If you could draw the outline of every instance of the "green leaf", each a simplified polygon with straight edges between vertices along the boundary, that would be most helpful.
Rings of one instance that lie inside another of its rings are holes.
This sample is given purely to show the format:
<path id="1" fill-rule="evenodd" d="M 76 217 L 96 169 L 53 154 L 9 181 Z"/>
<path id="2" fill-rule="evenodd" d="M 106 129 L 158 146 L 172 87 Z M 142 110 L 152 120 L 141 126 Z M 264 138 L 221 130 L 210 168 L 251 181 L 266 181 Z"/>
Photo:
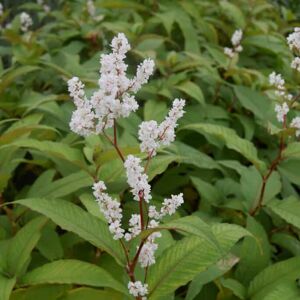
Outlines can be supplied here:
<path id="1" fill-rule="evenodd" d="M 222 11 L 227 17 L 230 21 L 234 23 L 237 28 L 244 28 L 246 24 L 246 21 L 243 13 L 238 6 L 230 2 L 226 1 L 221 1 L 220 4 Z"/>
<path id="2" fill-rule="evenodd" d="M 300 142 L 294 142 L 292 143 L 288 143 L 287 147 L 284 150 L 282 154 L 283 157 L 286 158 L 300 158 Z"/>
<path id="3" fill-rule="evenodd" d="M 177 141 L 176 141 L 167 149 L 176 154 L 177 158 L 177 162 L 180 163 L 190 164 L 195 166 L 199 168 L 210 169 L 217 169 L 221 170 L 221 169 L 219 165 L 216 161 L 206 154 L 184 143 Z"/>
<path id="4" fill-rule="evenodd" d="M 277 168 L 281 174 L 288 178 L 288 180 L 295 184 L 300 185 L 300 176 L 299 171 L 300 165 L 300 161 L 299 159 L 289 158 L 291 159 L 284 160 L 279 164 Z"/>
<path id="5" fill-rule="evenodd" d="M 89 288 L 84 287 L 75 289 L 69 291 L 66 295 L 59 299 L 62 300 L 84 300 L 82 299 L 89 300 L 124 300 L 124 295 L 112 290 L 100 290 Z"/>
<path id="6" fill-rule="evenodd" d="M 146 230 L 140 235 L 144 237 L 147 236 L 151 233 L 156 231 L 165 230 L 174 230 L 186 235 L 187 234 L 191 234 L 199 237 L 214 245 L 215 247 L 219 248 L 218 242 L 212 232 L 208 224 L 203 221 L 197 216 L 186 216 L 160 225 L 152 229 Z"/>
<path id="7" fill-rule="evenodd" d="M 261 271 L 269 265 L 271 261 L 271 250 L 267 234 L 261 224 L 256 221 L 252 216 L 248 216 L 247 221 L 247 230 L 251 232 L 258 242 L 257 242 L 251 237 L 247 237 L 243 240 L 240 255 L 240 261 L 237 268 L 236 276 L 242 284 L 248 285 L 251 280 Z"/>
<path id="8" fill-rule="evenodd" d="M 8 300 L 10 299 L 10 295 L 14 286 L 16 282 L 16 278 L 10 278 L 4 277 L 4 276 L 0 274 L 0 299 L 3 300 Z"/>
<path id="9" fill-rule="evenodd" d="M 96 265 L 81 261 L 77 260 L 69 259 L 65 259 L 45 264 L 42 266 L 35 269 L 28 273 L 20 279 L 20 284 L 23 286 L 29 285 L 44 284 L 51 284 L 55 283 L 64 284 L 70 284 L 87 285 L 97 287 L 109 287 L 121 292 L 127 294 L 127 291 L 122 284 L 115 280 L 108 272 Z"/>
<path id="10" fill-rule="evenodd" d="M 270 202 L 267 206 L 270 210 L 283 219 L 288 223 L 291 224 L 299 229 L 300 229 L 300 200 L 294 197 L 295 196 L 290 196 L 290 197 L 283 200 L 274 200 Z"/>
<path id="11" fill-rule="evenodd" d="M 58 234 L 53 227 L 54 226 L 45 226 L 42 231 L 42 235 L 37 245 L 37 248 L 43 256 L 47 258 L 50 262 L 51 261 L 62 258 L 64 254 L 63 251 L 64 253 L 62 246 L 59 235 Z"/>
<path id="12" fill-rule="evenodd" d="M 263 95 L 263 94 L 252 89 L 248 87 L 242 86 L 234 86 L 234 90 L 238 100 L 240 101 L 241 105 L 252 112 L 256 117 L 265 122 L 267 122 L 274 114 L 271 108 L 271 103 L 268 98 Z"/>
<path id="13" fill-rule="evenodd" d="M 21 228 L 13 238 L 10 242 L 10 245 L 7 254 L 7 272 L 12 275 L 18 275 L 22 272 L 24 267 L 30 258 L 31 253 L 41 236 L 41 230 L 46 223 L 48 218 L 43 217 L 39 217 L 34 219 Z"/>
<path id="14" fill-rule="evenodd" d="M 149 270 L 148 280 L 149 288 L 149 299 L 152 300 L 157 299 L 173 291 L 180 286 L 185 284 L 193 278 L 197 274 L 204 271 L 209 266 L 217 262 L 220 257 L 220 255 L 211 244 L 202 239 L 192 236 L 194 237 L 188 237 L 178 242 L 173 246 L 168 248 L 157 260 L 156 264 Z"/>
<path id="15" fill-rule="evenodd" d="M 286 282 L 282 281 L 284 282 L 279 282 L 277 286 L 273 286 L 275 287 L 261 300 L 296 300 L 300 299 L 300 293 L 299 288 L 295 282 Z"/>
<path id="16" fill-rule="evenodd" d="M 102 221 L 98 218 L 90 214 L 74 204 L 63 200 L 38 198 L 23 199 L 14 202 L 18 203 L 47 216 L 55 223 L 64 229 L 72 232 L 84 239 L 88 241 L 95 246 L 104 250 L 114 257 L 119 264 L 125 265 L 125 259 L 122 248 L 118 242 L 113 239 L 111 233 L 109 232 L 107 224 Z"/>
<path id="17" fill-rule="evenodd" d="M 33 196 L 37 194 L 41 197 L 58 198 L 71 194 L 84 187 L 91 187 L 94 181 L 90 175 L 83 171 L 78 172 L 74 173 L 63 178 L 50 183 L 45 186 L 41 187 L 28 194 L 28 197 Z"/>
<path id="18" fill-rule="evenodd" d="M 193 25 L 189 16 L 185 11 L 176 6 L 172 6 L 171 10 L 172 9 L 173 9 L 176 17 L 175 16 L 175 21 L 178 25 L 184 37 L 184 47 L 187 52 L 199 53 L 199 49 L 197 32 Z"/>
<path id="19" fill-rule="evenodd" d="M 211 266 L 205 271 L 195 276 L 195 277 L 189 285 L 188 291 L 185 300 L 192 300 L 199 294 L 202 289 L 204 285 L 212 281 L 213 281 L 224 274 L 231 269 L 234 265 L 238 263 L 239 259 L 239 258 L 231 254 L 229 254 L 229 255 L 217 262 L 215 265 Z"/>
<path id="20" fill-rule="evenodd" d="M 38 66 L 31 66 L 27 65 L 29 66 L 21 66 L 17 68 L 10 70 L 7 71 L 3 74 L 2 72 L 1 77 L 2 79 L 0 83 L 0 93 L 12 82 L 16 80 L 18 77 L 40 69 Z"/>
<path id="21" fill-rule="evenodd" d="M 235 131 L 229 128 L 223 127 L 218 125 L 202 123 L 198 123 L 196 124 L 186 125 L 181 128 L 181 130 L 192 130 L 204 134 L 212 135 L 213 136 L 224 142 L 227 147 L 240 153 L 251 162 L 259 169 L 265 169 L 265 163 L 259 159 L 257 155 L 257 151 L 255 147 L 252 143 L 247 140 L 240 138 Z"/>
<path id="22" fill-rule="evenodd" d="M 150 100 L 146 102 L 144 106 L 144 120 L 147 121 L 152 120 L 156 120 L 157 122 L 161 122 L 165 117 L 168 111 L 167 108 L 166 102 Z"/>
<path id="23" fill-rule="evenodd" d="M 179 158 L 174 155 L 158 155 L 151 159 L 151 160 L 148 171 L 147 170 L 148 176 L 150 181 L 156 176 L 162 173 L 167 169 L 170 164 L 178 159 Z"/>
<path id="24" fill-rule="evenodd" d="M 290 234 L 284 233 L 274 233 L 271 238 L 271 242 L 279 246 L 284 249 L 286 249 L 295 256 L 300 256 L 300 241 L 295 237 Z"/>
<path id="25" fill-rule="evenodd" d="M 214 186 L 207 182 L 199 178 L 195 177 L 191 177 L 191 180 L 193 184 L 201 196 L 201 198 L 205 199 L 211 203 L 217 205 L 220 201 L 222 198 L 222 196 L 218 189 Z"/>
<path id="26" fill-rule="evenodd" d="M 63 295 L 69 287 L 68 285 L 56 285 L 53 284 L 49 285 L 43 285 L 33 286 L 25 289 L 23 288 L 15 290 L 11 295 L 10 300 L 30 300 L 34 299 L 39 300 L 37 299 L 50 300 L 55 300 L 60 299 L 59 297 Z"/>
<path id="27" fill-rule="evenodd" d="M 274 264 L 268 267 L 258 274 L 251 282 L 248 291 L 248 297 L 252 300 L 261 300 L 278 286 L 282 282 L 288 282 L 293 283 L 300 275 L 300 257 L 294 257 Z"/>
<path id="28" fill-rule="evenodd" d="M 40 141 L 33 139 L 22 139 L 9 144 L 9 146 L 14 146 L 18 147 L 34 149 L 40 151 L 44 154 L 48 155 L 52 158 L 59 158 L 71 162 L 76 165 L 83 167 L 85 166 L 84 159 L 83 155 L 78 149 L 72 148 L 68 145 L 60 142 L 44 141 Z"/>
<path id="29" fill-rule="evenodd" d="M 185 284 L 193 278 L 197 274 L 204 271 L 210 266 L 226 256 L 226 254 L 237 241 L 244 236 L 249 234 L 248 231 L 236 225 L 224 224 L 217 224 L 212 226 L 212 229 L 218 243 L 222 247 L 216 247 L 205 239 L 194 236 L 188 237 L 178 242 L 173 246 L 168 248 L 157 260 L 157 263 L 150 269 L 148 278 L 149 288 L 149 299 L 152 300 L 157 299 L 173 291 L 180 286 Z"/>
<path id="30" fill-rule="evenodd" d="M 246 290 L 245 286 L 244 286 L 238 281 L 234 279 L 230 278 L 226 279 L 222 279 L 221 282 L 224 287 L 232 291 L 234 295 L 235 295 L 241 299 L 246 299 L 247 290 Z"/>
<path id="31" fill-rule="evenodd" d="M 183 92 L 189 96 L 193 98 L 199 102 L 199 103 L 204 104 L 205 102 L 203 94 L 201 89 L 198 85 L 191 81 L 187 81 L 175 87 L 177 89 Z"/>
<path id="32" fill-rule="evenodd" d="M 243 237 L 248 236 L 253 236 L 249 231 L 242 227 L 234 224 L 220 223 L 215 223 L 217 224 L 213 224 L 211 228 L 213 233 L 214 234 L 219 246 L 221 246 L 223 254 L 229 251 L 235 243 Z"/>

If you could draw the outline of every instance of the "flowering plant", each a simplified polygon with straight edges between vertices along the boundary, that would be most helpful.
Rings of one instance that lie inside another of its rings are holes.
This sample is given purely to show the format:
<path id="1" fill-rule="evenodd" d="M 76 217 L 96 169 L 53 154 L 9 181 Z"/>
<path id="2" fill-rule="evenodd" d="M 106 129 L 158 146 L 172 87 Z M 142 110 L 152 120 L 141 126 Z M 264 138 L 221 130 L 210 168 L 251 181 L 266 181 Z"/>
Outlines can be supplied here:
<path id="1" fill-rule="evenodd" d="M 159 300 L 298 299 L 300 207 L 299 200 L 300 136 L 299 113 L 299 32 L 296 5 L 281 6 L 278 1 L 260 0 L 105 1 L 97 0 L 56 1 L 42 0 L 18 1 L 2 1 L 0 8 L 0 73 L 0 300 L 38 299 L 49 300 L 123 300 L 140 299 Z"/>

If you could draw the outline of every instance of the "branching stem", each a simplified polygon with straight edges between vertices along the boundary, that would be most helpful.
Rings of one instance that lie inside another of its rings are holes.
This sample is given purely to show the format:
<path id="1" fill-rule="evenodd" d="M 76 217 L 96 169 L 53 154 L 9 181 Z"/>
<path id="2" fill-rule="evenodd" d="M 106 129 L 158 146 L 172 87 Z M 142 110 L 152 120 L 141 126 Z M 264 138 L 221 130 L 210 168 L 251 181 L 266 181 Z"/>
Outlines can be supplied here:
<path id="1" fill-rule="evenodd" d="M 268 180 L 272 174 L 275 169 L 277 168 L 278 164 L 282 161 L 283 157 L 282 156 L 285 146 L 284 138 L 283 134 L 281 134 L 280 141 L 279 151 L 277 156 L 272 162 L 266 174 L 262 178 L 262 185 L 257 203 L 254 208 L 251 209 L 250 214 L 250 215 L 254 216 L 262 208 L 263 204 L 264 197 Z M 283 125 L 283 129 L 286 129 L 287 124 L 286 123 L 286 116 L 284 116 Z"/>

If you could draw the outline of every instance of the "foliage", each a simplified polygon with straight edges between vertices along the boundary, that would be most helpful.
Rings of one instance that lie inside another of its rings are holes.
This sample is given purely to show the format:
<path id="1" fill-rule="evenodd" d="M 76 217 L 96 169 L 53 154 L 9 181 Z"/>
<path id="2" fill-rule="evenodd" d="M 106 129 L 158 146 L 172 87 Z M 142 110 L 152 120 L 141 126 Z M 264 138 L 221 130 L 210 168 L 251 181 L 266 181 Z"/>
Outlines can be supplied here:
<path id="1" fill-rule="evenodd" d="M 51 300 L 132 299 L 127 290 L 128 276 L 125 269 L 126 259 L 121 244 L 113 238 L 93 196 L 91 187 L 94 181 L 102 180 L 122 205 L 125 225 L 138 208 L 130 193 L 122 163 L 112 145 L 101 134 L 83 138 L 70 131 L 69 124 L 74 106 L 67 91 L 67 80 L 77 75 L 84 83 L 89 97 L 98 85 L 100 53 L 108 53 L 110 40 L 119 32 L 124 32 L 132 46 L 127 61 L 130 74 L 134 75 L 136 65 L 145 58 L 151 57 L 156 63 L 155 75 L 136 95 L 141 109 L 117 123 L 119 148 L 125 155 L 132 154 L 145 158 L 140 152 L 137 132 L 142 120 L 162 122 L 174 97 L 187 99 L 186 113 L 179 122 L 176 140 L 171 146 L 160 148 L 149 166 L 148 173 L 152 189 L 153 202 L 158 206 L 171 194 L 184 193 L 185 204 L 172 216 L 164 218 L 157 230 L 162 231 L 155 263 L 146 273 L 150 300 L 245 299 L 261 300 L 298 299 L 300 295 L 297 280 L 300 276 L 300 213 L 299 186 L 300 148 L 294 128 L 287 128 L 278 122 L 274 108 L 278 98 L 268 80 L 269 74 L 274 71 L 282 74 L 286 81 L 286 87 L 295 100 L 287 117 L 288 122 L 298 115 L 299 73 L 290 67 L 293 55 L 284 37 L 300 24 L 295 17 L 299 12 L 287 7 L 265 0 L 193 0 L 173 1 L 95 0 L 95 14 L 90 14 L 85 0 L 68 1 L 58 0 L 39 4 L 34 1 L 3 1 L 4 10 L 1 16 L 0 51 L 1 56 L 0 111 L 0 300 L 38 299 Z M 231 37 L 236 29 L 243 29 L 242 51 L 230 59 L 224 54 L 223 47 L 231 47 Z M 24 10 L 33 18 L 33 24 L 26 33 L 20 30 L 20 15 Z M 143 281 L 145 271 L 136 267 L 136 277 Z"/>

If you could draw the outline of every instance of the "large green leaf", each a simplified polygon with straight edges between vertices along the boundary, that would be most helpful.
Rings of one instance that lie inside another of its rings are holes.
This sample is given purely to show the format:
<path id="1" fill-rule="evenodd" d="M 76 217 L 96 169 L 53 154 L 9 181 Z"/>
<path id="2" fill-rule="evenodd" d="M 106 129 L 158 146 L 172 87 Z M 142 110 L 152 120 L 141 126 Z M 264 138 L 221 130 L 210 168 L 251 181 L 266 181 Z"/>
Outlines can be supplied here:
<path id="1" fill-rule="evenodd" d="M 288 223 L 293 225 L 299 229 L 300 229 L 300 200 L 296 198 L 293 196 L 283 200 L 274 200 L 270 202 L 267 206 L 277 215 L 279 216 L 283 219 Z"/>
<path id="2" fill-rule="evenodd" d="M 282 281 L 284 282 L 279 282 L 277 286 L 273 286 L 275 287 L 261 300 L 296 300 L 300 299 L 300 293 L 299 288 L 295 282 L 288 282 Z"/>
<path id="3" fill-rule="evenodd" d="M 46 224 L 47 218 L 43 217 L 39 217 L 34 219 L 21 228 L 13 238 L 10 242 L 9 248 L 7 254 L 7 272 L 12 275 L 18 275 L 22 272 L 25 265 L 30 258 L 31 253 L 33 249 L 36 245 L 41 236 L 41 231 L 42 227 Z"/>
<path id="4" fill-rule="evenodd" d="M 29 66 L 21 66 L 14 69 L 11 69 L 7 71 L 3 74 L 3 72 L 1 75 L 2 79 L 0 85 L 0 92 L 2 92 L 9 84 L 17 79 L 17 77 L 27 74 L 34 71 L 38 70 L 40 68 L 37 66 L 31 66 L 27 65 Z"/>
<path id="5" fill-rule="evenodd" d="M 113 278 L 108 272 L 96 265 L 81 261 L 77 260 L 69 259 L 60 260 L 46 264 L 33 270 L 25 275 L 20 279 L 20 284 L 24 286 L 28 285 L 45 284 L 51 284 L 55 283 L 64 284 L 70 284 L 87 285 L 97 287 L 109 287 L 116 290 L 126 294 L 127 292 L 124 286 Z"/>
<path id="6" fill-rule="evenodd" d="M 239 281 L 247 285 L 257 274 L 270 264 L 271 258 L 271 251 L 270 246 L 267 235 L 262 225 L 253 218 L 250 215 L 247 220 L 247 228 L 253 235 L 258 240 L 257 244 L 252 237 L 246 237 L 243 241 L 243 243 L 240 255 L 240 261 L 238 265 L 236 274 Z"/>
<path id="7" fill-rule="evenodd" d="M 81 188 L 86 187 L 92 186 L 93 182 L 93 178 L 90 175 L 83 171 L 78 172 L 74 173 L 63 178 L 47 184 L 46 186 L 43 186 L 38 189 L 37 188 L 29 193 L 27 197 L 32 197 L 35 195 L 39 195 L 39 197 L 59 198 L 75 192 Z"/>
<path id="8" fill-rule="evenodd" d="M 150 269 L 148 280 L 150 292 L 149 299 L 153 300 L 168 294 L 180 286 L 185 284 L 189 281 L 196 275 L 204 271 L 210 266 L 214 264 L 223 257 L 225 259 L 226 254 L 239 239 L 248 234 L 246 230 L 239 226 L 227 224 L 217 224 L 212 227 L 215 236 L 222 249 L 213 245 L 202 238 L 192 236 L 185 238 L 166 250 L 158 259 L 156 264 Z"/>
<path id="9" fill-rule="evenodd" d="M 202 123 L 187 125 L 181 128 L 183 130 L 192 130 L 204 134 L 212 135 L 213 136 L 224 142 L 227 147 L 236 151 L 241 154 L 251 162 L 259 169 L 264 169 L 266 164 L 258 158 L 257 151 L 255 147 L 252 143 L 247 140 L 240 138 L 234 130 L 219 125 Z"/>
<path id="10" fill-rule="evenodd" d="M 201 89 L 198 85 L 193 82 L 189 81 L 187 81 L 175 87 L 179 90 L 183 92 L 189 96 L 193 98 L 200 103 L 203 104 L 205 103 L 204 97 Z"/>
<path id="11" fill-rule="evenodd" d="M 271 116 L 274 116 L 274 112 L 271 109 L 271 104 L 268 98 L 266 97 L 262 94 L 248 87 L 242 86 L 234 86 L 234 90 L 236 95 L 242 106 L 251 111 L 255 116 L 261 120 L 266 124 L 268 120 L 269 120 Z"/>
<path id="12" fill-rule="evenodd" d="M 19 200 L 14 202 L 25 206 L 40 213 L 45 215 L 58 225 L 64 229 L 73 232 L 94 245 L 106 251 L 110 254 L 121 264 L 125 264 L 125 259 L 122 248 L 118 242 L 113 239 L 111 233 L 109 232 L 107 224 L 106 224 L 98 218 L 85 211 L 73 203 L 62 200 L 56 199 L 31 198 L 29 199 Z"/>
<path id="13" fill-rule="evenodd" d="M 64 296 L 59 300 L 80 300 L 84 299 L 89 300 L 110 300 L 108 299 L 117 300 L 124 300 L 124 294 L 122 294 L 112 290 L 100 290 L 89 288 L 84 287 L 82 288 L 78 288 L 70 291 Z"/>
<path id="14" fill-rule="evenodd" d="M 274 264 L 268 267 L 261 272 L 251 281 L 248 292 L 248 297 L 252 300 L 261 300 L 278 286 L 282 282 L 288 282 L 293 283 L 300 275 L 300 257 L 294 257 Z"/>
<path id="15" fill-rule="evenodd" d="M 11 295 L 10 300 L 30 300 L 34 299 L 51 300 L 55 300 L 60 299 L 59 297 L 63 295 L 69 288 L 69 285 L 58 284 L 58 285 L 54 284 L 50 284 L 48 285 L 39 285 L 26 288 L 21 288 L 14 291 Z"/>
<path id="16" fill-rule="evenodd" d="M 286 158 L 300 158 L 300 143 L 298 142 L 294 142 L 292 143 L 288 143 L 287 147 L 284 150 L 282 154 L 283 157 Z"/>
<path id="17" fill-rule="evenodd" d="M 163 230 L 174 230 L 182 234 L 187 235 L 191 234 L 203 239 L 207 242 L 213 244 L 217 248 L 219 247 L 218 242 L 213 233 L 209 225 L 196 216 L 186 216 L 160 225 L 154 228 L 143 231 L 142 236 L 148 236 L 152 232 Z"/>
<path id="18" fill-rule="evenodd" d="M 12 146 L 32 149 L 37 150 L 53 158 L 57 158 L 65 160 L 79 166 L 84 167 L 85 165 L 84 159 L 83 155 L 78 149 L 72 148 L 68 145 L 60 142 L 46 141 L 40 141 L 33 139 L 21 139 L 10 144 L 9 146 Z"/>
<path id="19" fill-rule="evenodd" d="M 202 272 L 195 276 L 195 277 L 189 285 L 188 291 L 185 300 L 193 300 L 199 294 L 202 289 L 204 285 L 212 281 L 221 276 L 228 271 L 236 264 L 238 263 L 239 259 L 239 258 L 231 254 L 229 254 L 229 255 L 219 261 L 214 265 L 210 266 L 206 271 Z"/>

